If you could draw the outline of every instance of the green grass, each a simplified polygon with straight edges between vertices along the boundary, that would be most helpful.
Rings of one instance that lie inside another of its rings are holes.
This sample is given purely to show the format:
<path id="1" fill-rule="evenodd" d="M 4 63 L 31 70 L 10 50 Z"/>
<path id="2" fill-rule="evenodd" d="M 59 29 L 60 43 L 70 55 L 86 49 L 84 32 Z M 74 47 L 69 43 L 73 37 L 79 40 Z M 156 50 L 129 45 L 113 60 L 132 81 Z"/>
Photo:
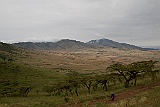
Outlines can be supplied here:
<path id="1" fill-rule="evenodd" d="M 42 88 L 45 86 L 49 85 L 49 86 L 54 84 L 55 83 L 62 81 L 68 78 L 68 77 L 65 72 L 57 72 L 57 69 L 51 69 L 52 67 L 49 68 L 37 67 L 34 65 L 32 66 L 31 64 L 21 63 L 21 60 L 23 61 L 24 60 L 29 63 L 33 60 L 37 61 L 41 59 L 29 59 L 27 55 L 24 59 L 17 59 L 19 61 L 7 62 L 9 61 L 0 60 L 0 79 L 1 81 L 6 80 L 15 81 L 19 83 L 21 85 L 28 85 L 34 87 L 28 95 L 28 97 L 22 97 L 18 96 L 12 97 L 4 97 L 0 96 L 0 107 L 56 107 L 58 106 L 67 104 L 64 100 L 64 96 L 48 96 L 48 94 L 43 92 Z M 84 106 L 88 106 L 88 102 L 95 100 L 103 99 L 107 100 L 112 92 L 116 94 L 118 94 L 126 90 L 134 88 L 133 86 L 129 88 L 125 88 L 123 87 L 123 83 L 119 83 L 117 82 L 114 86 L 112 82 L 108 87 L 108 91 L 103 91 L 101 87 L 98 88 L 96 92 L 91 89 L 91 94 L 88 94 L 87 89 L 85 86 L 81 87 L 78 91 L 79 91 L 79 95 L 78 97 L 74 94 L 73 96 L 69 95 L 68 97 L 69 101 L 68 104 L 72 104 L 83 103 Z M 134 107 L 144 107 L 144 106 L 148 107 L 152 106 L 154 107 L 158 107 L 159 104 L 160 106 L 160 97 L 159 99 L 160 93 L 160 87 L 157 87 L 153 89 L 138 95 L 136 95 L 128 99 L 124 99 L 107 106 L 115 107 L 124 107 L 127 103 L 127 106 Z M 138 79 L 137 82 L 137 87 L 146 85 L 151 84 L 152 84 L 152 81 L 147 77 L 148 78 Z M 93 107 L 105 107 L 106 105 L 103 103 L 99 102 Z M 157 80 L 158 82 L 159 80 L 160 74 L 159 73 Z M 24 55 L 20 56 L 21 57 Z"/>
<path id="2" fill-rule="evenodd" d="M 145 92 L 143 92 L 140 94 L 139 94 L 127 99 L 123 99 L 118 102 L 113 103 L 107 106 L 108 107 L 126 107 L 124 106 L 129 107 L 159 107 L 160 103 L 160 86 L 158 86 L 154 88 Z"/>
<path id="3" fill-rule="evenodd" d="M 64 101 L 60 96 L 60 98 L 56 97 L 40 96 L 29 96 L 27 97 L 13 97 L 15 98 L 11 97 L 8 97 L 0 98 L 1 102 L 0 100 L 0 107 L 53 107 L 61 105 L 65 102 Z"/>

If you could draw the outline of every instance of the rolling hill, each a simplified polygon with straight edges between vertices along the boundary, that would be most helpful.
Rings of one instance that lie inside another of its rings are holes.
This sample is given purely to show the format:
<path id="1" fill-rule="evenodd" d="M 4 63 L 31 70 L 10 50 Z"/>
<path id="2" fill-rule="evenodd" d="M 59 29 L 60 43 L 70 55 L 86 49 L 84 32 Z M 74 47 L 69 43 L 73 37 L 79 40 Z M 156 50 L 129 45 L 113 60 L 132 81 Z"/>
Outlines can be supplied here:
<path id="1" fill-rule="evenodd" d="M 74 40 L 64 39 L 61 40 L 57 42 L 34 42 L 36 43 L 30 42 L 24 42 L 16 43 L 13 45 L 20 47 L 33 50 L 35 49 L 36 50 L 75 50 L 80 49 L 91 48 L 95 48 L 97 47 L 91 44 L 89 44 L 82 42 Z"/>
<path id="2" fill-rule="evenodd" d="M 115 42 L 115 41 L 107 39 L 101 39 L 97 40 L 92 40 L 87 43 L 90 44 L 103 46 L 107 47 L 105 46 L 109 47 L 121 49 L 134 49 L 143 50 L 147 50 L 147 48 L 142 48 L 137 46 L 124 43 Z"/>
<path id="3" fill-rule="evenodd" d="M 8 55 L 6 59 L 0 58 L 0 107 L 14 107 L 36 107 L 49 106 L 58 107 L 70 107 L 70 105 L 76 106 L 80 104 L 85 105 L 93 104 L 91 106 L 105 105 L 109 106 L 109 97 L 111 92 L 114 92 L 116 96 L 115 103 L 112 103 L 119 105 L 122 104 L 116 101 L 126 101 L 123 105 L 133 104 L 127 101 L 133 101 L 135 106 L 139 105 L 139 99 L 147 99 L 142 103 L 144 107 L 146 103 L 147 104 L 153 105 L 159 105 L 159 98 L 157 93 L 159 92 L 159 85 L 154 85 L 155 87 L 151 87 L 151 83 L 153 86 L 153 81 L 147 75 L 137 78 L 137 84 L 136 88 L 130 81 L 130 88 L 126 89 L 124 84 L 125 80 L 115 75 L 107 75 L 111 73 L 105 69 L 115 63 L 120 62 L 127 65 L 133 62 L 151 60 L 160 61 L 160 51 L 145 51 L 125 49 L 126 50 L 115 48 L 104 48 L 110 46 L 105 46 L 97 44 L 96 45 L 92 44 L 85 43 L 73 40 L 65 40 L 67 39 L 52 43 L 52 42 L 35 43 L 29 42 L 25 47 L 29 49 L 27 46 L 32 46 L 32 49 L 61 49 L 65 50 L 70 49 L 83 49 L 87 48 L 86 50 L 73 52 L 74 51 L 44 51 L 38 50 L 34 51 L 30 51 L 26 49 L 17 48 L 18 50 L 14 53 L 14 46 L 10 44 L 1 43 L 0 46 L 1 52 Z M 108 90 L 104 90 L 103 86 L 104 85 L 100 83 L 96 89 L 93 88 L 94 84 L 90 86 L 90 92 L 85 83 L 95 83 L 99 81 L 109 80 L 110 86 L 107 82 Z M 158 62 L 154 69 L 160 69 L 160 64 Z M 159 83 L 159 74 L 157 74 L 157 78 L 154 81 Z M 146 93 L 145 88 L 153 93 L 153 94 Z M 129 96 L 129 95 L 127 94 L 132 91 L 136 91 Z M 133 98 L 126 99 L 129 97 L 134 97 L 133 100 L 129 100 Z M 14 61 L 5 60 L 10 58 Z M 13 50 L 13 52 L 6 52 L 9 50 Z M 138 97 L 134 98 L 137 93 Z M 66 98 L 69 99 L 67 104 Z M 78 84 L 75 88 L 74 84 Z M 139 94 L 143 91 L 145 93 Z M 132 88 L 134 90 L 129 90 Z M 124 95 L 127 95 L 125 98 Z M 25 91 L 27 88 L 27 92 Z M 62 91 L 60 92 L 60 88 Z M 154 94 L 156 95 L 152 96 Z M 102 102 L 105 101 L 105 103 Z"/>
<path id="4" fill-rule="evenodd" d="M 10 52 L 9 53 L 13 51 L 16 51 L 17 49 L 17 48 L 10 44 L 5 44 L 7 43 L 0 42 L 0 51 L 6 52 Z"/>
<path id="5" fill-rule="evenodd" d="M 13 44 L 8 44 L 1 42 L 0 43 L 0 59 L 6 60 L 6 59 L 10 60 L 13 59 L 13 56 L 16 55 L 17 51 L 18 53 L 18 48 L 12 45 Z"/>
<path id="6" fill-rule="evenodd" d="M 74 40 L 64 39 L 61 40 L 57 42 L 24 42 L 16 43 L 13 45 L 20 47 L 33 50 L 60 50 L 64 51 L 63 50 L 67 51 L 67 50 L 71 51 L 72 49 L 72 51 L 82 49 L 91 49 L 104 48 L 108 47 L 122 49 L 130 49 L 147 50 L 154 50 L 152 49 L 146 48 L 142 48 L 137 46 L 124 43 L 121 43 L 117 42 L 107 39 L 92 40 L 86 43 Z"/>

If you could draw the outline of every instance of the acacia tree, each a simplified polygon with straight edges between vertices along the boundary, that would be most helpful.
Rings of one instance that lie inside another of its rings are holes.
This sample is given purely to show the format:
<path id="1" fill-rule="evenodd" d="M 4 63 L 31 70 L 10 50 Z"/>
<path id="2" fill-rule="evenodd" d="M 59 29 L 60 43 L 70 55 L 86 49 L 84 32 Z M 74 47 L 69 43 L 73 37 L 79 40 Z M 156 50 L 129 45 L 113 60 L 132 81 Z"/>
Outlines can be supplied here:
<path id="1" fill-rule="evenodd" d="M 19 93 L 20 91 L 20 96 L 27 97 L 28 93 L 32 90 L 32 87 L 28 86 L 22 86 L 21 88 L 20 86 Z"/>
<path id="2" fill-rule="evenodd" d="M 160 71 L 160 70 L 151 70 L 147 72 L 147 74 L 151 79 L 153 82 L 154 82 L 157 77 L 157 75 Z"/>
<path id="3" fill-rule="evenodd" d="M 151 60 L 149 61 L 145 61 L 137 62 L 130 64 L 130 71 L 137 71 L 141 73 L 139 74 L 147 74 L 152 80 L 153 82 L 157 76 L 157 72 L 158 74 L 159 70 L 153 70 L 155 66 L 155 64 L 159 61 L 155 61 Z M 136 85 L 136 82 L 135 83 Z"/>
<path id="4" fill-rule="evenodd" d="M 113 73 L 117 72 L 122 76 L 124 77 L 125 81 L 125 87 L 128 87 L 129 85 L 129 83 L 133 78 L 132 74 L 131 76 L 129 72 L 128 74 L 127 67 L 125 65 L 118 63 L 111 65 L 106 69 L 112 71 Z"/>
<path id="5" fill-rule="evenodd" d="M 90 93 L 92 84 L 93 84 L 94 80 L 91 76 L 87 76 L 80 78 L 81 83 L 85 85 L 87 87 L 88 91 L 88 93 Z"/>
<path id="6" fill-rule="evenodd" d="M 134 82 L 135 87 L 136 86 L 137 78 L 137 76 L 142 74 L 144 73 L 148 74 L 154 81 L 155 76 L 156 78 L 156 72 L 157 74 L 158 70 L 152 70 L 155 65 L 157 62 L 158 61 L 154 61 L 150 60 L 151 61 L 144 61 L 136 62 L 126 65 L 125 65 L 118 63 L 114 64 L 107 68 L 108 70 L 109 68 L 112 72 L 115 71 L 113 72 L 118 72 L 120 75 L 124 77 L 125 81 L 125 87 L 128 87 L 129 86 L 129 82 L 132 80 L 136 80 Z"/>
<path id="7" fill-rule="evenodd" d="M 47 93 L 48 93 L 49 96 L 53 95 L 52 94 L 53 91 L 54 93 L 54 86 L 44 86 L 42 90 Z"/>
<path id="8" fill-rule="evenodd" d="M 138 75 L 142 74 L 143 71 L 142 66 L 142 62 L 136 62 L 132 63 L 126 66 L 127 72 L 128 76 L 129 74 L 130 79 L 131 80 L 129 81 L 134 80 L 134 86 L 136 86 L 137 80 Z M 128 83 L 128 85 L 129 85 L 129 84 Z"/>
<path id="9" fill-rule="evenodd" d="M 103 90 L 107 91 L 108 89 L 109 81 L 112 80 L 112 76 L 109 74 L 103 74 L 101 75 L 97 75 L 95 79 L 96 83 L 95 82 L 95 87 L 98 87 L 98 84 L 101 84 L 103 89 Z"/>
<path id="10" fill-rule="evenodd" d="M 149 60 L 151 61 L 142 61 L 143 64 L 142 68 L 145 73 L 150 77 L 153 82 L 154 82 L 154 81 L 157 76 L 157 75 L 160 71 L 160 70 L 154 70 L 156 62 L 157 63 L 159 62 L 157 61 Z"/>
<path id="11" fill-rule="evenodd" d="M 70 79 L 66 80 L 69 84 L 70 83 L 72 90 L 73 91 L 77 94 L 75 95 L 78 96 L 78 88 L 80 88 L 81 80 L 80 82 L 81 78 L 78 77 L 81 77 L 82 74 L 73 70 L 70 70 L 68 74 L 68 78 Z"/>
<path id="12" fill-rule="evenodd" d="M 77 97 L 78 95 L 78 89 L 80 86 L 80 82 L 78 78 L 70 78 L 69 82 L 72 87 L 72 88 L 76 94 Z"/>

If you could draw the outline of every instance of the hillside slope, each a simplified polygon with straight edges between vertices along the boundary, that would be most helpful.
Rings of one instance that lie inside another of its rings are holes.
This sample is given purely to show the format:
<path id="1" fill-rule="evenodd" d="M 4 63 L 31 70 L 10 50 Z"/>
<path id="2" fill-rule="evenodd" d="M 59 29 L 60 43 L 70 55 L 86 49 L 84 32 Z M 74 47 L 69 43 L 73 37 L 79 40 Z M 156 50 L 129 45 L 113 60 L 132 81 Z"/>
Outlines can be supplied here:
<path id="1" fill-rule="evenodd" d="M 0 59 L 6 60 L 6 59 L 10 60 L 13 59 L 13 58 L 16 54 L 18 52 L 18 48 L 10 44 L 5 44 L 7 43 L 0 42 Z"/>
<path id="2" fill-rule="evenodd" d="M 16 46 L 25 48 L 35 50 L 33 49 L 38 50 L 75 50 L 79 49 L 92 48 L 96 48 L 95 46 L 88 44 L 78 41 L 74 40 L 64 39 L 63 40 L 56 42 L 35 42 L 37 43 L 29 42 L 23 42 L 13 44 L 16 45 Z"/>
<path id="3" fill-rule="evenodd" d="M 14 45 L 3 43 L 4 42 L 0 42 L 0 51 L 9 52 L 16 51 L 17 50 L 16 47 L 12 46 Z"/>
<path id="4" fill-rule="evenodd" d="M 74 40 L 64 39 L 61 40 L 57 42 L 34 42 L 36 43 L 32 42 L 23 42 L 13 44 L 16 45 L 16 46 L 28 49 L 37 50 L 58 50 L 65 51 L 63 50 L 73 51 L 81 49 L 91 49 L 104 48 L 108 47 L 120 49 L 130 49 L 147 50 L 154 50 L 156 49 L 146 48 L 142 48 L 137 46 L 124 43 L 121 43 L 117 42 L 107 39 L 92 40 L 86 43 Z"/>
<path id="5" fill-rule="evenodd" d="M 97 40 L 92 40 L 87 43 L 90 44 L 97 45 L 111 47 L 121 49 L 135 49 L 142 50 L 146 50 L 146 49 L 133 45 L 131 45 L 129 44 L 116 42 L 108 39 L 101 39 Z"/>

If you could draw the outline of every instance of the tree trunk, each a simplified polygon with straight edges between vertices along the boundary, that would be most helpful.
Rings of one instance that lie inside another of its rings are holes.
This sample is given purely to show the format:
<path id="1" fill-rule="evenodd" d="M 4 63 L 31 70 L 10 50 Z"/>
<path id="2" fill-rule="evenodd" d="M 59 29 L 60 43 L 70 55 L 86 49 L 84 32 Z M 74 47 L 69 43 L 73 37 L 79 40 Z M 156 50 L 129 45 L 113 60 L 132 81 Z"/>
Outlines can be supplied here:
<path id="1" fill-rule="evenodd" d="M 75 92 L 78 97 L 78 90 L 76 86 L 75 91 Z"/>
<path id="2" fill-rule="evenodd" d="M 135 79 L 134 86 L 136 86 L 137 78 L 136 76 Z"/>
<path id="3" fill-rule="evenodd" d="M 128 88 L 129 86 L 129 80 L 126 80 L 125 84 L 125 88 Z"/>

